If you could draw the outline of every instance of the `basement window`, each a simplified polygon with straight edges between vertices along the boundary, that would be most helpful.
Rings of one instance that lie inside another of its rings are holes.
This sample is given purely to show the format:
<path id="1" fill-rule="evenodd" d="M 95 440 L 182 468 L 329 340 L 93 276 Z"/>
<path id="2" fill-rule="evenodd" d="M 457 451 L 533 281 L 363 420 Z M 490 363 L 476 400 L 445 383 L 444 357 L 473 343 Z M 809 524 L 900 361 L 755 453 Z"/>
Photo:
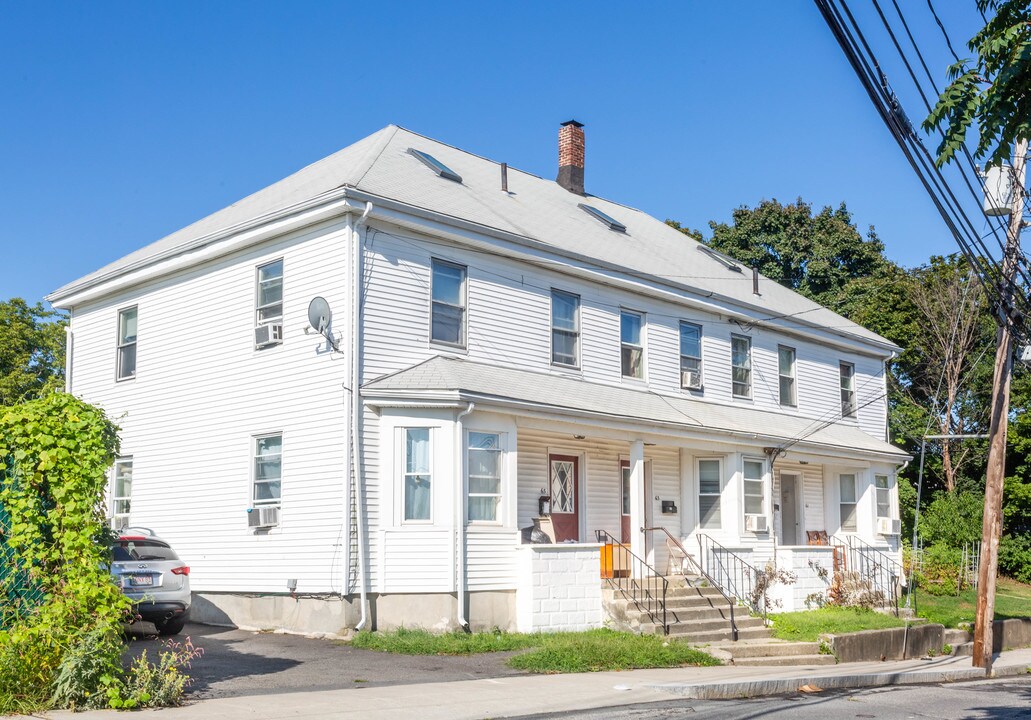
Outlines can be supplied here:
<path id="1" fill-rule="evenodd" d="M 462 177 L 431 155 L 413 148 L 409 148 L 408 152 L 419 160 L 440 177 L 460 183 L 462 182 Z"/>
<path id="2" fill-rule="evenodd" d="M 592 206 L 581 203 L 577 206 L 605 224 L 612 230 L 619 232 L 626 233 L 627 227 L 621 223 L 602 211 Z"/>

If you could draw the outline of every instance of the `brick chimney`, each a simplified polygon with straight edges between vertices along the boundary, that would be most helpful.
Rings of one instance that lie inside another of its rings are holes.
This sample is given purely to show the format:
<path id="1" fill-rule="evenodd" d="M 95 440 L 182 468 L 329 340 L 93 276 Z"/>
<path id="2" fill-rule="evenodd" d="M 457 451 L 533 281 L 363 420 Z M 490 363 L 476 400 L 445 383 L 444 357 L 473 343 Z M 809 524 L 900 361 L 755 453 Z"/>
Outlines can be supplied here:
<path id="1" fill-rule="evenodd" d="M 574 120 L 570 120 L 561 124 L 559 132 L 559 164 L 557 180 L 558 184 L 569 191 L 584 196 L 585 137 L 582 124 Z"/>

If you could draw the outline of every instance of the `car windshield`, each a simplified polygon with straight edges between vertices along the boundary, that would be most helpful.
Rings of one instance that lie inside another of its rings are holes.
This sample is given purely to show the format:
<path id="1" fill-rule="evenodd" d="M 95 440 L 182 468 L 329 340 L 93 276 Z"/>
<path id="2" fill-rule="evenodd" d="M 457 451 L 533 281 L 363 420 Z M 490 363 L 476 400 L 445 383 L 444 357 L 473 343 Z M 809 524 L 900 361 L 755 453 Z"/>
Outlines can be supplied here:
<path id="1" fill-rule="evenodd" d="M 163 560 L 174 561 L 180 560 L 173 550 L 165 543 L 154 540 L 119 540 L 112 548 L 114 562 L 144 561 L 159 561 Z"/>

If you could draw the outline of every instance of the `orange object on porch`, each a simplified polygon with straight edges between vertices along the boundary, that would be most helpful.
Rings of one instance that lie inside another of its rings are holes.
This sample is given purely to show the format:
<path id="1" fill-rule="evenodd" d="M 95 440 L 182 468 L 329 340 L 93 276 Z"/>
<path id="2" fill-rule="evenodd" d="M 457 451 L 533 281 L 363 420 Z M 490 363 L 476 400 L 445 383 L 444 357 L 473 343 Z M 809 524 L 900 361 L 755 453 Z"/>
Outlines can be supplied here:
<path id="1" fill-rule="evenodd" d="M 630 568 L 629 553 L 626 547 L 618 544 L 605 544 L 601 546 L 600 555 L 601 578 L 608 579 L 623 577 L 628 577 Z"/>

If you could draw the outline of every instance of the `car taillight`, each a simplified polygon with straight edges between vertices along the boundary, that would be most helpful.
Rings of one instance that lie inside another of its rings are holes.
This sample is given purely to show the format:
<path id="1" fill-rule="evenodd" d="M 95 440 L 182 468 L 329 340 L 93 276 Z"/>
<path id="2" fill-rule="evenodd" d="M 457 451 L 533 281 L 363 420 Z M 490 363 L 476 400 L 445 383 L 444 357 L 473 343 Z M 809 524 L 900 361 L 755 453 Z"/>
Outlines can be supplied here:
<path id="1" fill-rule="evenodd" d="M 171 573 L 178 575 L 189 575 L 190 571 L 190 567 L 186 566 L 182 566 L 171 569 Z"/>

